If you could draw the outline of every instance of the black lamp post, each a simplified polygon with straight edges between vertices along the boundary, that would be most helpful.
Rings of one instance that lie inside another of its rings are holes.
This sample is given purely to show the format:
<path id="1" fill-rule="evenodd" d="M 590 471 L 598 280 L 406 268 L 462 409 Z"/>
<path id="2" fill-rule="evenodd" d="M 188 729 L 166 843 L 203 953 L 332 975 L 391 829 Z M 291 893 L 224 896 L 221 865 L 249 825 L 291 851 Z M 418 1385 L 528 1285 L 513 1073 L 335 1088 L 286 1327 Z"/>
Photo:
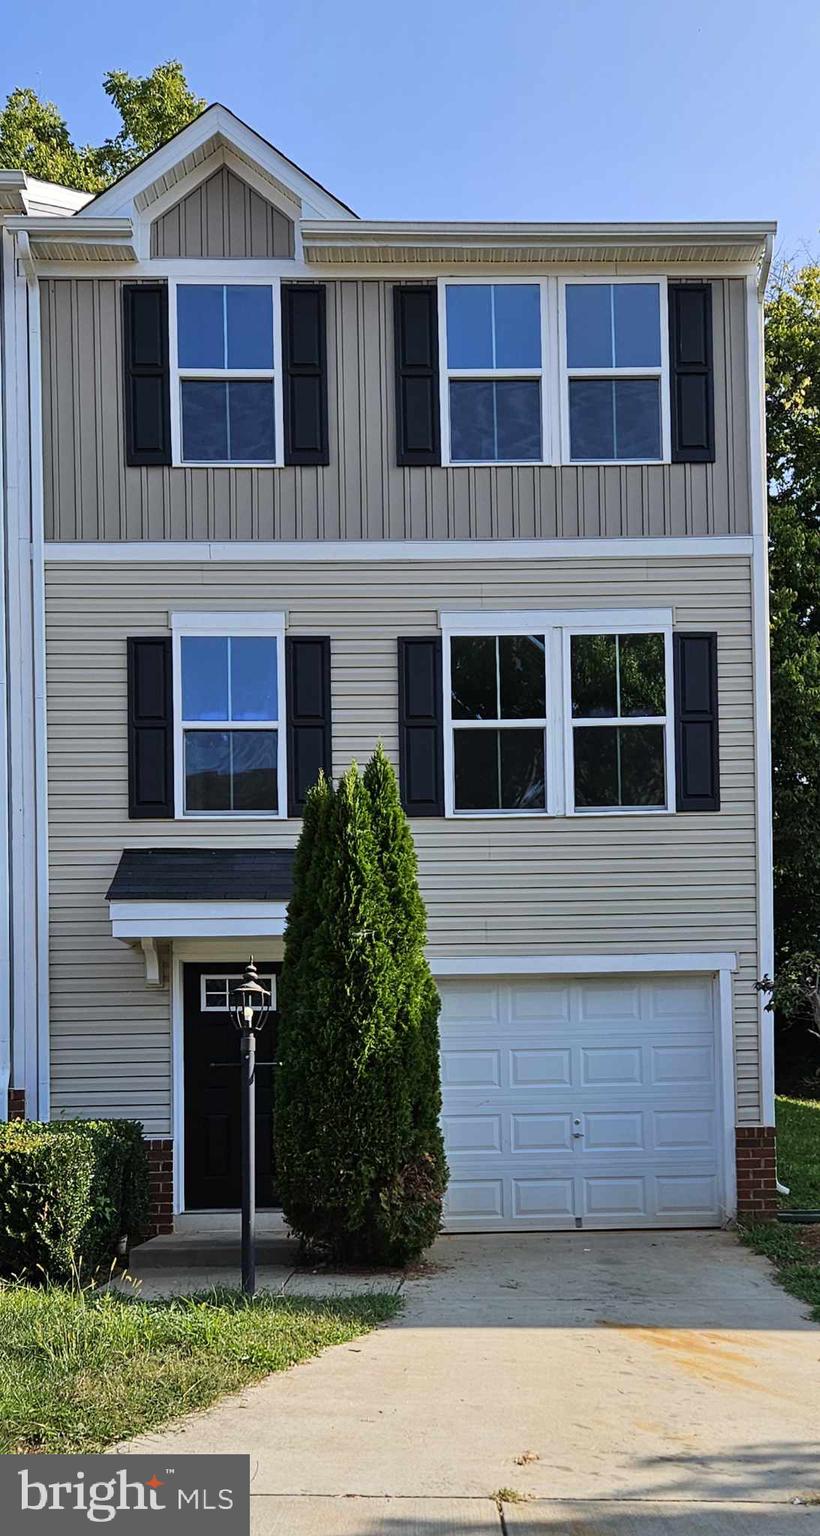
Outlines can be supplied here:
<path id="1" fill-rule="evenodd" d="M 245 1296 L 253 1296 L 255 1289 L 255 1224 L 256 1202 L 255 1177 L 255 1068 L 256 1036 L 264 1027 L 270 1014 L 271 994 L 259 982 L 252 956 L 245 968 L 242 983 L 233 991 L 230 1011 L 233 1022 L 240 1034 L 241 1074 L 242 1207 L 241 1214 L 241 1250 L 242 1288 Z"/>

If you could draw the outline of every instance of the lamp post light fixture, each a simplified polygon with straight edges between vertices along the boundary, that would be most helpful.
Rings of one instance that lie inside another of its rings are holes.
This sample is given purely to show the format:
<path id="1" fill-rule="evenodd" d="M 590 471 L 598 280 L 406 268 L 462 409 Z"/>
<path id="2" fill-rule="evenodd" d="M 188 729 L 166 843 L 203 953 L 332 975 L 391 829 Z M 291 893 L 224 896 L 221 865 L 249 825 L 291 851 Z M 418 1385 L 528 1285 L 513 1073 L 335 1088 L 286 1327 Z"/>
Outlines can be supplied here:
<path id="1" fill-rule="evenodd" d="M 255 1218 L 256 1212 L 255 1163 L 255 1079 L 256 1037 L 264 1027 L 270 1014 L 271 994 L 259 981 L 252 955 L 244 971 L 243 981 L 232 991 L 230 1012 L 233 1023 L 240 1035 L 242 1194 L 241 1221 L 241 1260 L 243 1293 L 251 1298 L 255 1291 Z"/>

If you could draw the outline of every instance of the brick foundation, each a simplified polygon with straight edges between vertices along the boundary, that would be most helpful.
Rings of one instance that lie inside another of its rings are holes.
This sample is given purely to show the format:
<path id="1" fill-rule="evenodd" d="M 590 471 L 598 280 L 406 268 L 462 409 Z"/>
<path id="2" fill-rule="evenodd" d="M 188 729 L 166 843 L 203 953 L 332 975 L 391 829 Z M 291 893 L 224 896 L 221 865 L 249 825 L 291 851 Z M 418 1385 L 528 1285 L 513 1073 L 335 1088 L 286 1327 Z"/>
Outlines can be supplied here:
<path id="1" fill-rule="evenodd" d="M 146 1139 L 149 1167 L 151 1236 L 173 1232 L 173 1141 L 169 1139 Z"/>
<path id="2" fill-rule="evenodd" d="M 775 1131 L 773 1127 L 748 1126 L 736 1128 L 737 1204 L 738 1220 L 742 1222 L 766 1222 L 774 1219 L 777 1207 L 775 1147 Z"/>
<path id="3" fill-rule="evenodd" d="M 21 1120 L 25 1118 L 25 1090 L 20 1088 L 10 1088 L 8 1091 L 8 1120 Z"/>

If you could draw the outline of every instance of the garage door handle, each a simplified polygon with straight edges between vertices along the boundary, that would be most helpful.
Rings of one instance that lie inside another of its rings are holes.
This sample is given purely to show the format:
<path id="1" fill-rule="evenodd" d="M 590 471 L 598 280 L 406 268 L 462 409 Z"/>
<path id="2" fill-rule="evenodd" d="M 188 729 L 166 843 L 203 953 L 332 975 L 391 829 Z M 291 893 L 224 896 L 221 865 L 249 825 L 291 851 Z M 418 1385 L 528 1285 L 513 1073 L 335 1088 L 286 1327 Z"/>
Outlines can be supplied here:
<path id="1" fill-rule="evenodd" d="M 572 1135 L 573 1139 L 582 1139 L 584 1135 L 584 1131 L 580 1128 L 581 1122 L 576 1120 Z"/>

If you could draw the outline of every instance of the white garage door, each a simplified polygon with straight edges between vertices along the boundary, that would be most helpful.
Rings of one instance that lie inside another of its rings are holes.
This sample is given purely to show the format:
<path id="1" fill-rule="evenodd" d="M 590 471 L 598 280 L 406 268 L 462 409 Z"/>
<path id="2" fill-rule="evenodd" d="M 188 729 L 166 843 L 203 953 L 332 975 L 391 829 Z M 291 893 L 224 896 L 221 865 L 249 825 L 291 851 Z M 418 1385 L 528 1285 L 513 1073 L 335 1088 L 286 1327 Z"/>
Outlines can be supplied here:
<path id="1" fill-rule="evenodd" d="M 721 1222 L 720 1122 L 713 980 L 709 976 L 452 979 L 440 981 L 443 1119 L 450 1173 L 445 1219 L 449 1231 L 467 1231 L 709 1225 Z"/>

